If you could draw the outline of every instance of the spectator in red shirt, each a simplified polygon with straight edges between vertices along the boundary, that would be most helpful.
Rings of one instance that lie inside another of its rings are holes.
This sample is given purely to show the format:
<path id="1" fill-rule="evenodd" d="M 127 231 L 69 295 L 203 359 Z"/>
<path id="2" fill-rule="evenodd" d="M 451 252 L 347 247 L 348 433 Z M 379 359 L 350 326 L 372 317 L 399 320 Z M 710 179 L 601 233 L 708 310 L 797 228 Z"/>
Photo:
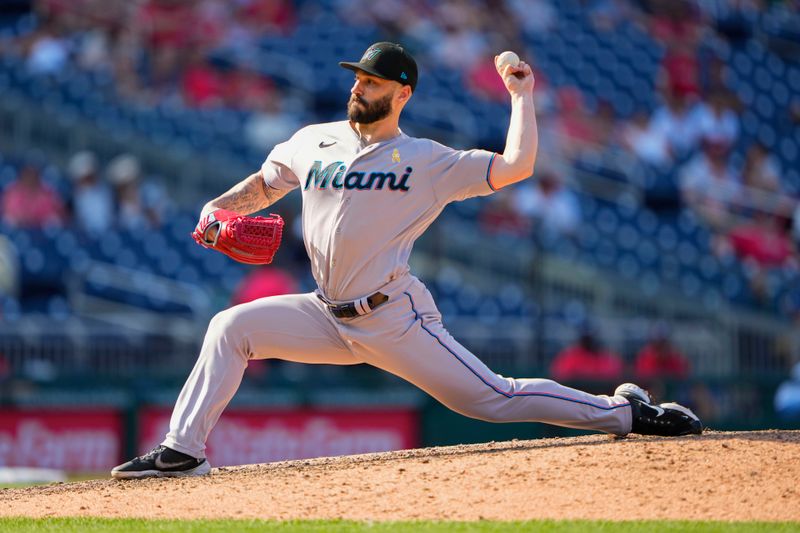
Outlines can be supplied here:
<path id="1" fill-rule="evenodd" d="M 42 181 L 39 168 L 34 164 L 27 164 L 21 169 L 18 179 L 7 187 L 0 199 L 0 215 L 4 224 L 27 228 L 39 228 L 51 225 L 62 225 L 65 217 L 65 208 L 64 203 L 55 190 Z"/>
<path id="2" fill-rule="evenodd" d="M 296 24 L 296 16 L 293 2 L 289 0 L 245 0 L 239 2 L 238 16 L 240 19 L 256 25 L 261 31 L 265 31 L 274 34 L 281 34 L 288 35 L 294 28 Z"/>
<path id="3" fill-rule="evenodd" d="M 669 327 L 664 323 L 655 326 L 649 342 L 642 347 L 636 357 L 634 365 L 637 379 L 644 381 L 664 379 L 684 379 L 688 377 L 690 369 L 689 363 L 679 349 L 672 344 L 669 334 Z"/>
<path id="4" fill-rule="evenodd" d="M 552 362 L 550 373 L 553 378 L 559 381 L 591 380 L 615 382 L 621 380 L 623 373 L 623 364 L 619 355 L 602 347 L 593 328 L 585 325 L 581 330 L 580 335 L 575 343 L 561 351 Z"/>
<path id="5" fill-rule="evenodd" d="M 687 43 L 683 41 L 678 41 L 670 48 L 664 57 L 661 64 L 663 78 L 661 82 L 665 91 L 674 96 L 691 100 L 697 97 L 700 93 L 699 66 L 695 50 Z"/>
<path id="6" fill-rule="evenodd" d="M 182 86 L 184 99 L 189 106 L 196 107 L 214 107 L 222 104 L 223 98 L 223 81 L 221 76 L 200 50 L 194 52 L 189 64 L 182 77 Z"/>
<path id="7" fill-rule="evenodd" d="M 188 0 L 147 0 L 134 9 L 135 13 L 132 23 L 135 38 L 146 46 L 148 59 L 147 64 L 146 84 L 150 90 L 150 96 L 158 99 L 166 96 L 180 79 L 184 53 L 193 46 L 202 48 L 202 36 L 195 35 L 198 20 L 192 2 Z"/>
<path id="8" fill-rule="evenodd" d="M 735 252 L 740 258 L 746 261 L 753 261 L 758 267 L 772 267 L 784 265 L 791 257 L 793 252 L 791 241 L 787 232 L 782 229 L 782 218 L 774 215 L 757 211 L 752 221 L 737 226 L 729 233 L 728 237 Z"/>
<path id="9" fill-rule="evenodd" d="M 195 20 L 192 2 L 185 0 L 149 0 L 139 6 L 135 16 L 135 26 L 147 45 L 153 49 L 170 48 L 183 48 L 190 45 Z"/>
<path id="10" fill-rule="evenodd" d="M 697 45 L 701 30 L 697 10 L 689 0 L 669 0 L 671 1 L 647 2 L 652 13 L 649 22 L 649 31 L 653 37 L 667 44 L 683 42 L 693 47 Z"/>
<path id="11" fill-rule="evenodd" d="M 788 223 L 778 215 L 756 211 L 752 219 L 733 228 L 727 237 L 733 251 L 744 263 L 749 286 L 756 304 L 769 307 L 773 297 L 780 288 L 772 286 L 768 281 L 767 275 L 770 269 L 788 267 L 792 264 L 795 250 L 788 231 L 783 227 Z"/>
<path id="12" fill-rule="evenodd" d="M 275 89 L 271 80 L 258 72 L 247 68 L 231 68 L 225 79 L 223 96 L 227 107 L 234 109 L 257 109 L 264 101 L 280 97 L 275 95 Z"/>

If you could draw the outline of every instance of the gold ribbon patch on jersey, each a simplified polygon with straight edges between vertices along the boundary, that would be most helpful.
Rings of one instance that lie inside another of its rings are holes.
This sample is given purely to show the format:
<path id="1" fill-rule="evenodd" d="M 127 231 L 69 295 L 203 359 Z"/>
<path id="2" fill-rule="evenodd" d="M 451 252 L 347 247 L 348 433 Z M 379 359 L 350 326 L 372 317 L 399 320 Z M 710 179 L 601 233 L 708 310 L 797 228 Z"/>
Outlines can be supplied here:
<path id="1" fill-rule="evenodd" d="M 396 163 L 399 163 L 401 160 L 400 154 L 398 149 L 394 149 L 392 153 L 392 161 Z"/>

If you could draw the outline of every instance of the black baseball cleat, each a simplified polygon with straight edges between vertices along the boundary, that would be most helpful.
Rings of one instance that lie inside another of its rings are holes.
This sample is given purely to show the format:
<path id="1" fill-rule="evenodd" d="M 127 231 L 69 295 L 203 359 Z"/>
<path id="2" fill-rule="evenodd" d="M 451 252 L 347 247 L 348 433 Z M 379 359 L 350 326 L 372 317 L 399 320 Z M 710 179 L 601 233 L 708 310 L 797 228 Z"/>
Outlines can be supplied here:
<path id="1" fill-rule="evenodd" d="M 632 383 L 625 383 L 616 388 L 615 394 L 625 398 L 631 403 L 632 424 L 631 433 L 646 435 L 671 436 L 680 436 L 692 434 L 701 434 L 703 430 L 702 424 L 698 417 L 689 409 L 676 403 L 653 404 L 649 394 L 643 389 Z"/>
<path id="2" fill-rule="evenodd" d="M 153 477 L 182 477 L 206 475 L 210 473 L 211 467 L 206 459 L 197 459 L 162 445 L 160 445 L 144 455 L 133 459 L 112 469 L 111 476 L 116 479 L 135 479 Z"/>

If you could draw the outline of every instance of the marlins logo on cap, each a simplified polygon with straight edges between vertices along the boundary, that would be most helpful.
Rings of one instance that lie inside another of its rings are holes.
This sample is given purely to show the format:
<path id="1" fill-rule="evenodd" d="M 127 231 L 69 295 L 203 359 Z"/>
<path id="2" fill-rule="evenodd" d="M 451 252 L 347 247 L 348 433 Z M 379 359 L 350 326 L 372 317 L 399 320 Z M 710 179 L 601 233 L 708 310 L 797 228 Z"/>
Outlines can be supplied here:
<path id="1" fill-rule="evenodd" d="M 377 42 L 367 48 L 359 62 L 340 62 L 339 65 L 350 70 L 362 71 L 381 78 L 395 81 L 401 84 L 410 86 L 413 92 L 416 88 L 418 73 L 417 64 L 412 56 L 400 45 L 389 42 Z"/>
<path id="2" fill-rule="evenodd" d="M 370 47 L 364 54 L 361 61 L 372 61 L 381 53 L 381 49 L 377 47 Z"/>

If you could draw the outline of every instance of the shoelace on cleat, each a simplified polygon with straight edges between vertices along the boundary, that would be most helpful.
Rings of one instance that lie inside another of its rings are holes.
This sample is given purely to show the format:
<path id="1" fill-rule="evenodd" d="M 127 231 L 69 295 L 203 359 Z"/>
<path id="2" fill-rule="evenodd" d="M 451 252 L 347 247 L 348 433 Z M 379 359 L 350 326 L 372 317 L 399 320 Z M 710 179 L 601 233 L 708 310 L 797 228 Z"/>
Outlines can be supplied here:
<path id="1" fill-rule="evenodd" d="M 160 446 L 157 446 L 152 450 L 146 454 L 140 457 L 139 459 L 143 461 L 153 459 L 162 452 L 166 448 L 162 445 L 158 445 Z"/>

